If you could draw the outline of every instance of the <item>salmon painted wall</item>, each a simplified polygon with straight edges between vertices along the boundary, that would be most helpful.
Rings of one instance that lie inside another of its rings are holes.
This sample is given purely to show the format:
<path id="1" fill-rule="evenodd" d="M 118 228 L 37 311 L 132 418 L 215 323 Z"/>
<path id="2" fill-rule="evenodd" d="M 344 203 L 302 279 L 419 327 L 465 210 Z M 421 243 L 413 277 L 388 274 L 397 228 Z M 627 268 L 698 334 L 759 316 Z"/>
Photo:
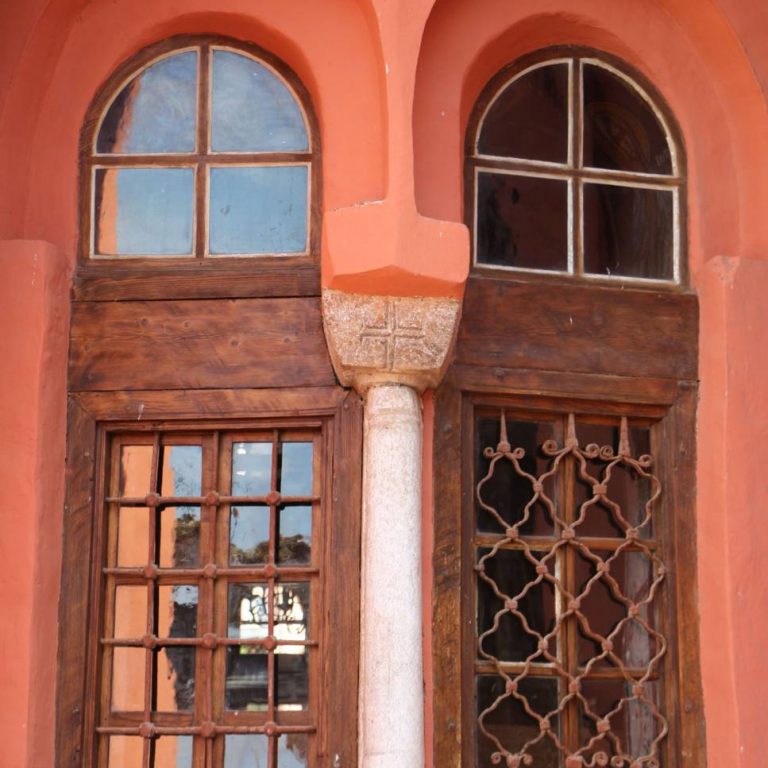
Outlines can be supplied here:
<path id="1" fill-rule="evenodd" d="M 762 768 L 762 737 L 768 718 L 760 693 L 767 690 L 768 580 L 758 569 L 768 547 L 768 528 L 761 524 L 768 497 L 759 449 L 768 435 L 768 357 L 760 350 L 768 322 L 768 218 L 763 211 L 768 194 L 768 5 L 750 0 L 330 0 L 263 0 L 159 0 L 139 4 L 136 0 L 27 0 L 0 4 L 0 281 L 3 366 L 0 376 L 0 426 L 5 436 L 0 472 L 7 499 L 0 512 L 0 545 L 2 549 L 0 723 L 6 768 L 40 768 L 53 764 L 53 711 L 55 646 L 62 521 L 67 290 L 77 242 L 77 148 L 81 122 L 94 93 L 119 63 L 149 43 L 177 33 L 219 33 L 252 40 L 284 59 L 307 85 L 319 119 L 323 150 L 323 285 L 377 294 L 460 295 L 468 270 L 469 246 L 461 211 L 462 142 L 468 115 L 479 91 L 493 73 L 519 55 L 548 44 L 580 43 L 612 52 L 646 73 L 677 115 L 686 145 L 689 175 L 689 256 L 693 282 L 701 302 L 701 398 L 698 419 L 698 499 L 699 589 L 709 765 Z M 425 495 L 425 516 L 430 519 L 431 497 Z"/>

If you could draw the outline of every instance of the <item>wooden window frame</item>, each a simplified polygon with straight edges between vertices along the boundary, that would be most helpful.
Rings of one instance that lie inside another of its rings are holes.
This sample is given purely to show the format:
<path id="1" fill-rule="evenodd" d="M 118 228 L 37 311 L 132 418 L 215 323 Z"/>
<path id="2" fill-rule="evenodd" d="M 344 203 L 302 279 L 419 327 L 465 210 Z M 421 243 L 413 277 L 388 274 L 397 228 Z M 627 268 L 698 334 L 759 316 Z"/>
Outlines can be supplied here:
<path id="1" fill-rule="evenodd" d="M 526 371 L 516 385 L 513 376 L 500 378 L 498 369 L 455 366 L 436 395 L 435 430 L 443 438 L 435 444 L 435 534 L 433 614 L 434 723 L 434 751 L 436 765 L 475 766 L 474 679 L 475 652 L 474 577 L 472 542 L 474 531 L 474 413 L 479 407 L 512 407 L 547 413 L 570 411 L 617 418 L 624 413 L 647 418 L 655 424 L 657 444 L 669 447 L 655 469 L 664 488 L 662 512 L 664 530 L 660 533 L 668 579 L 660 609 L 669 646 L 665 672 L 664 704 L 671 728 L 663 747 L 663 766 L 704 766 L 705 754 L 698 633 L 696 579 L 694 426 L 697 395 L 695 382 L 637 378 L 622 380 L 619 392 L 613 377 Z M 446 648 L 450 659 L 461 658 L 461 664 L 446 663 Z"/>
<path id="2" fill-rule="evenodd" d="M 108 301 L 138 299 L 285 296 L 316 295 L 319 291 L 319 262 L 321 207 L 321 153 L 319 128 L 309 93 L 301 81 L 284 62 L 255 44 L 226 37 L 209 35 L 194 36 L 185 35 L 169 38 L 146 48 L 120 65 L 102 85 L 87 111 L 80 138 L 79 226 L 80 230 L 78 263 L 73 285 L 74 299 Z M 207 97 L 197 100 L 197 150 L 190 154 L 111 155 L 94 153 L 95 139 L 103 116 L 115 97 L 129 80 L 155 61 L 191 47 L 200 47 L 202 54 L 199 64 L 199 92 L 208 94 L 208 65 L 211 47 L 225 48 L 257 59 L 276 72 L 290 87 L 305 118 L 309 144 L 308 152 L 273 153 L 207 152 L 209 102 Z M 258 163 L 273 161 L 282 163 L 299 162 L 309 166 L 307 253 L 296 255 L 245 254 L 205 257 L 207 176 L 209 167 L 247 163 L 251 160 Z M 192 257 L 91 257 L 93 168 L 105 166 L 130 167 L 175 166 L 181 164 L 195 168 L 195 232 Z"/>
<path id="3" fill-rule="evenodd" d="M 640 71 L 618 58 L 595 49 L 581 46 L 553 46 L 525 55 L 500 70 L 483 88 L 470 115 L 465 136 L 464 189 L 465 221 L 470 229 L 471 269 L 473 273 L 517 280 L 579 282 L 602 285 L 619 283 L 642 289 L 685 290 L 689 278 L 686 259 L 687 247 L 687 163 L 682 134 L 675 117 L 658 90 Z M 483 170 L 504 173 L 518 173 L 562 180 L 568 182 L 568 227 L 569 271 L 561 271 L 483 264 L 477 262 L 477 193 L 477 174 Z M 601 182 L 633 188 L 670 189 L 674 192 L 673 219 L 673 253 L 675 276 L 672 280 L 591 274 L 583 271 L 583 215 L 581 202 L 584 181 Z M 582 167 L 582 126 L 580 77 L 574 76 L 573 68 L 582 61 L 601 65 L 629 83 L 647 103 L 658 118 L 672 149 L 672 175 L 639 173 Z M 527 71 L 549 63 L 569 62 L 569 132 L 568 161 L 564 164 L 541 161 L 477 155 L 476 147 L 482 122 L 493 102 L 510 82 Z"/>
<path id="4" fill-rule="evenodd" d="M 282 390 L 188 390 L 183 397 L 168 391 L 105 392 L 81 393 L 70 395 L 62 588 L 60 606 L 59 670 L 57 685 L 57 766 L 84 767 L 95 766 L 96 696 L 91 693 L 98 690 L 98 669 L 103 549 L 98 503 L 105 466 L 104 448 L 110 432 L 119 429 L 130 431 L 173 429 L 183 423 L 200 429 L 299 428 L 310 426 L 321 430 L 325 454 L 323 482 L 327 519 L 322 557 L 324 601 L 319 640 L 324 659 L 316 682 L 322 692 L 318 699 L 315 767 L 353 764 L 356 758 L 360 540 L 361 469 L 358 454 L 343 447 L 362 443 L 362 404 L 358 397 L 337 387 Z"/>

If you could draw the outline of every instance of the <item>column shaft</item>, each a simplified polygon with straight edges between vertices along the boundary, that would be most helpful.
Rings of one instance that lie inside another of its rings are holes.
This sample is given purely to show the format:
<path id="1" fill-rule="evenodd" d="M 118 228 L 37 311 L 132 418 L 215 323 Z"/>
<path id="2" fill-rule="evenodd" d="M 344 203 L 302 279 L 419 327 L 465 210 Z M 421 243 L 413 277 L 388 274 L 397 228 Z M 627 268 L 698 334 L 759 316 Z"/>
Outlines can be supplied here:
<path id="1" fill-rule="evenodd" d="M 377 385 L 368 390 L 365 414 L 364 449 L 360 700 L 360 768 L 424 768 L 423 702 L 421 556 L 422 423 L 420 398 L 414 389 L 400 385 Z"/>

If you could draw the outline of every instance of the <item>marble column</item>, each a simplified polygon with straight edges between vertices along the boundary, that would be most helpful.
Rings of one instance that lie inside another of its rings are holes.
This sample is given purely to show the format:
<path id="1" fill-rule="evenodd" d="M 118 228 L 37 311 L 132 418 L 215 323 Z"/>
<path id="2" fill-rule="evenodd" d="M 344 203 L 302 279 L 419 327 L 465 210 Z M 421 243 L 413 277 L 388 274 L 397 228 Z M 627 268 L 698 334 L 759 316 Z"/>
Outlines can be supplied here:
<path id="1" fill-rule="evenodd" d="M 437 385 L 445 369 L 459 319 L 460 302 L 450 299 L 381 297 L 326 291 L 323 297 L 324 324 L 330 352 L 340 382 L 358 390 L 365 398 L 363 471 L 360 676 L 359 689 L 359 768 L 423 768 L 424 760 L 421 551 L 422 438 L 421 391 Z"/>

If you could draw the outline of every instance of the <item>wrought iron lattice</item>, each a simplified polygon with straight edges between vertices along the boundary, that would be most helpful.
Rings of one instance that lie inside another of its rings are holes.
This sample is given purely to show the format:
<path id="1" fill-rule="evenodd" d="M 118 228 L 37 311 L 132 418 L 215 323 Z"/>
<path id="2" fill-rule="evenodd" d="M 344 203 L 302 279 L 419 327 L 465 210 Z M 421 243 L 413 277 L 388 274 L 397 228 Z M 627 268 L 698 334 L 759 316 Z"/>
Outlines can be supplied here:
<path id="1" fill-rule="evenodd" d="M 667 644 L 654 619 L 666 572 L 655 537 L 661 489 L 650 454 L 631 456 L 628 418 L 620 418 L 617 445 L 579 444 L 574 413 L 564 418 L 565 440 L 545 439 L 537 445 L 536 463 L 524 447 L 514 447 L 508 438 L 507 417 L 500 412 L 498 445 L 482 449 L 488 468 L 475 487 L 479 513 L 484 516 L 486 532 L 475 536 L 477 589 L 491 609 L 478 618 L 476 674 L 478 739 L 488 747 L 478 757 L 479 764 L 577 768 L 658 768 L 669 722 L 659 707 L 661 680 Z M 526 500 L 510 517 L 508 499 L 492 491 L 499 479 L 525 489 Z M 600 514 L 609 522 L 614 535 L 595 536 L 594 520 Z M 628 483 L 645 487 L 628 502 L 625 490 Z"/>

